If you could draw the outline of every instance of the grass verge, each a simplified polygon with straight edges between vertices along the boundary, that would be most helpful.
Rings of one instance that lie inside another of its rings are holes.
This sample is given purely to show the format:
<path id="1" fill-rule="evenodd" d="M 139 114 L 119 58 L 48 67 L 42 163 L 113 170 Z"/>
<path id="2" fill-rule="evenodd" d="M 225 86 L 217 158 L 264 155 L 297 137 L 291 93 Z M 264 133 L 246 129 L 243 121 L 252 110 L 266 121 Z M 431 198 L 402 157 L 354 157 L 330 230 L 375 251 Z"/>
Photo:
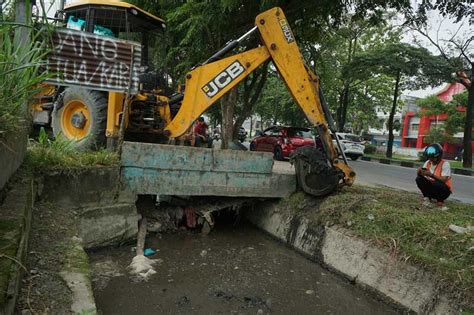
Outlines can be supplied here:
<path id="1" fill-rule="evenodd" d="M 56 169 L 68 169 L 92 166 L 110 166 L 118 164 L 118 157 L 116 153 L 102 149 L 98 151 L 90 152 L 82 151 L 60 152 L 53 150 L 55 149 L 39 147 L 34 145 L 29 145 L 24 164 L 28 169 L 40 171 Z"/>
<path id="2" fill-rule="evenodd" d="M 119 159 L 117 153 L 109 151 L 105 149 L 100 149 L 96 151 L 79 151 L 74 148 L 74 141 L 69 140 L 59 137 L 54 140 L 49 140 L 44 130 L 45 129 L 41 129 L 38 141 L 31 140 L 29 144 L 24 164 L 29 170 L 38 171 L 42 171 L 58 169 L 65 170 L 75 168 L 94 166 L 107 166 L 118 165 Z"/>
<path id="3" fill-rule="evenodd" d="M 420 161 L 417 158 L 394 154 L 390 160 L 401 161 L 415 162 L 424 163 Z M 462 162 L 458 161 L 450 160 L 448 160 L 450 164 L 451 168 L 463 168 Z M 386 157 L 384 154 L 376 153 L 374 154 L 365 154 L 365 156 L 378 159 L 386 159 Z"/>
<path id="4" fill-rule="evenodd" d="M 453 224 L 465 227 L 470 225 L 474 227 L 474 205 L 464 204 L 452 201 L 447 202 L 450 211 L 422 208 L 420 204 L 420 195 L 386 188 L 374 188 L 356 185 L 352 187 L 348 187 L 335 194 L 317 202 L 313 198 L 297 194 L 291 197 L 298 201 L 296 212 L 300 212 L 316 225 L 331 225 L 336 224 L 350 229 L 357 235 L 387 249 L 393 257 L 401 260 L 418 264 L 435 273 L 448 284 L 460 289 L 474 300 L 474 233 L 458 234 L 449 230 L 449 225 Z M 301 198 L 304 200 L 305 207 L 301 207 Z"/>
<path id="5" fill-rule="evenodd" d="M 405 156 L 403 155 L 393 154 L 391 160 L 401 161 L 418 162 L 419 162 L 418 158 L 414 157 Z M 386 159 L 388 158 L 384 155 L 386 154 L 376 153 L 372 153 L 374 154 L 364 154 L 364 155 L 372 158 L 381 159 Z"/>

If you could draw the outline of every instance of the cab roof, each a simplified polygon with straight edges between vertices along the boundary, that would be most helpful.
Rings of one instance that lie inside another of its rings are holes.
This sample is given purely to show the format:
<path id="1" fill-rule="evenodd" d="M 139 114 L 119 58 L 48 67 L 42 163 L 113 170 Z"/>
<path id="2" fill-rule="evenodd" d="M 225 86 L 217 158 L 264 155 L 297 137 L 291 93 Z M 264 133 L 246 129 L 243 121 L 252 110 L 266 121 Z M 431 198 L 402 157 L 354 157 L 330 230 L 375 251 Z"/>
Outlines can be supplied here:
<path id="1" fill-rule="evenodd" d="M 138 18 L 147 20 L 147 22 L 164 27 L 165 21 L 162 19 L 134 5 L 129 3 L 117 0 L 81 0 L 77 1 L 73 1 L 65 6 L 65 11 L 73 9 L 79 9 L 82 7 L 91 6 L 95 6 L 100 7 L 107 6 L 119 8 L 123 8 L 128 9 L 130 13 L 134 15 Z"/>

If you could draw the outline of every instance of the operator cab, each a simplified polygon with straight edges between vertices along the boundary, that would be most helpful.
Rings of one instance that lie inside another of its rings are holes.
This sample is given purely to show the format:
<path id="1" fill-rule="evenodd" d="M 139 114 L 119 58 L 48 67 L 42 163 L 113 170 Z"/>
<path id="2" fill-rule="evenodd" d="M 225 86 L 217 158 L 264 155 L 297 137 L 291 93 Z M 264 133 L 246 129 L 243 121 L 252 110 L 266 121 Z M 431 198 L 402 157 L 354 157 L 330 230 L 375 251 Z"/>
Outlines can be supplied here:
<path id="1" fill-rule="evenodd" d="M 142 44 L 142 52 L 141 65 L 149 67 L 153 66 L 149 58 L 149 47 L 152 41 L 157 40 L 157 36 L 161 36 L 165 27 L 165 23 L 162 19 L 126 2 L 110 0 L 81 0 L 66 5 L 64 12 L 65 23 L 67 28 L 73 29 L 110 37 L 138 42 Z"/>

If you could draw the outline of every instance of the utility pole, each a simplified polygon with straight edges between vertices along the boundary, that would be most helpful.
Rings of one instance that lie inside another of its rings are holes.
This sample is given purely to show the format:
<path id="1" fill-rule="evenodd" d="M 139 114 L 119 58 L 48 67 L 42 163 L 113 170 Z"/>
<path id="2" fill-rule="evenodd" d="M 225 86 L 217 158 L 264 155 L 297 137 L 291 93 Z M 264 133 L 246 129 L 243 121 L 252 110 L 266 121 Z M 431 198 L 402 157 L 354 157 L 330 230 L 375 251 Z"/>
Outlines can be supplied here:
<path id="1" fill-rule="evenodd" d="M 28 45 L 29 47 L 30 37 L 31 13 L 32 9 L 31 0 L 17 0 L 15 4 L 15 21 L 19 26 L 15 27 L 14 42 L 14 47 L 17 55 L 21 56 L 27 53 Z M 26 99 L 21 108 L 21 114 L 26 115 L 28 111 L 28 105 Z"/>
<path id="2" fill-rule="evenodd" d="M 29 28 L 31 19 L 31 0 L 17 0 L 15 6 L 15 22 L 19 24 L 25 26 L 18 26 L 15 31 L 14 43 L 15 47 L 24 47 L 28 44 L 29 40 L 30 30 Z"/>
<path id="3" fill-rule="evenodd" d="M 63 11 L 64 9 L 65 4 L 66 0 L 59 0 L 59 6 L 58 11 Z"/>

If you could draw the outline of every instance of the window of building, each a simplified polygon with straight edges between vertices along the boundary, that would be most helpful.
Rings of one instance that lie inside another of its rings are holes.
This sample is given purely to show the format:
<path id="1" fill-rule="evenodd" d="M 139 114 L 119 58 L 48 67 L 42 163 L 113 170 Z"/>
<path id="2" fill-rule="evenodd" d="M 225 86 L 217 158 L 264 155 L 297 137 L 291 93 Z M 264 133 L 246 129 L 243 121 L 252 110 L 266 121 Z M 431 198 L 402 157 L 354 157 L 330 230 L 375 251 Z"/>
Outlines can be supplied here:
<path id="1" fill-rule="evenodd" d="M 444 125 L 444 121 L 437 121 L 434 120 L 430 121 L 430 128 L 435 127 L 440 127 Z"/>
<path id="2" fill-rule="evenodd" d="M 419 127 L 419 124 L 411 124 L 410 127 L 410 131 L 418 131 Z"/>

